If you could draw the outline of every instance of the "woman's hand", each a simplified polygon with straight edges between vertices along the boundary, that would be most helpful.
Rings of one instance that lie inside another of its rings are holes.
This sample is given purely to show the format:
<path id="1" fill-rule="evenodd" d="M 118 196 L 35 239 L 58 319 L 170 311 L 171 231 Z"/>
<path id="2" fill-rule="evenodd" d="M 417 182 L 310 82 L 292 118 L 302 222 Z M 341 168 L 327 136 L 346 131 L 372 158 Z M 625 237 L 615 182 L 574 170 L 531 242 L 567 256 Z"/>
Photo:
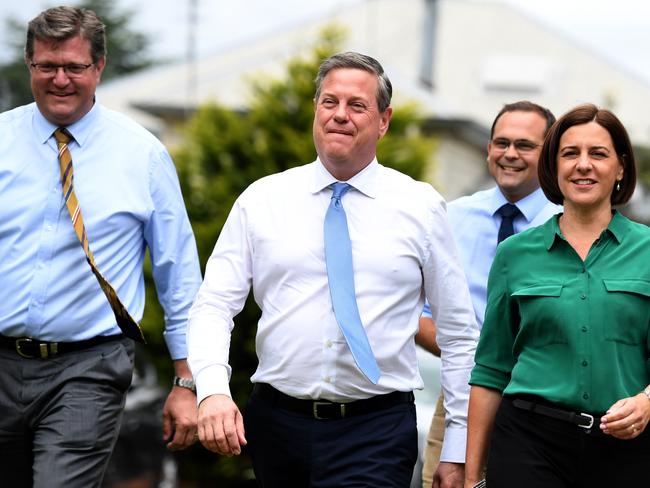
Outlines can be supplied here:
<path id="1" fill-rule="evenodd" d="M 643 393 L 639 393 L 638 395 L 622 399 L 613 404 L 607 412 L 601 419 L 600 429 L 605 433 L 620 439 L 631 439 L 636 437 L 644 431 L 650 421 L 650 399 Z"/>

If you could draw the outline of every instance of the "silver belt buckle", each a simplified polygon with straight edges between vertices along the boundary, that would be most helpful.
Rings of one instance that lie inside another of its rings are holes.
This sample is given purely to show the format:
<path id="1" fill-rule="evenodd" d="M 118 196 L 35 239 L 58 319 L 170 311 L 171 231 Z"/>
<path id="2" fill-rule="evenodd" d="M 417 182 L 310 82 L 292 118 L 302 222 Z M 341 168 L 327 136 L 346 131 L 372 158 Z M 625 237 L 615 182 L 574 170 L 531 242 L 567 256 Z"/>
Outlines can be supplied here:
<path id="1" fill-rule="evenodd" d="M 327 418 L 323 417 L 318 416 L 318 406 L 321 405 L 329 405 L 332 403 L 328 402 L 322 402 L 314 401 L 313 404 L 313 415 L 315 419 L 323 420 Z"/>
<path id="2" fill-rule="evenodd" d="M 314 418 L 320 420 L 326 420 L 329 418 L 319 416 L 318 411 L 318 405 L 337 405 L 336 403 L 330 402 L 324 402 L 314 401 L 312 408 Z M 346 404 L 338 404 L 340 409 L 340 418 L 345 418 L 346 414 Z"/>
<path id="3" fill-rule="evenodd" d="M 588 414 L 580 412 L 580 416 L 589 420 L 589 421 L 588 425 L 578 425 L 579 427 L 584 429 L 587 430 L 591 429 L 594 423 L 594 419 L 593 415 Z"/>
<path id="4" fill-rule="evenodd" d="M 29 359 L 33 359 L 38 358 L 45 359 L 52 355 L 56 355 L 58 351 L 58 343 L 55 342 L 51 343 L 46 343 L 40 342 L 28 337 L 23 337 L 15 340 L 15 350 L 21 357 Z M 39 354 L 28 354 L 23 351 L 21 347 L 25 344 L 29 344 L 32 343 L 36 343 L 40 346 L 38 348 Z"/>

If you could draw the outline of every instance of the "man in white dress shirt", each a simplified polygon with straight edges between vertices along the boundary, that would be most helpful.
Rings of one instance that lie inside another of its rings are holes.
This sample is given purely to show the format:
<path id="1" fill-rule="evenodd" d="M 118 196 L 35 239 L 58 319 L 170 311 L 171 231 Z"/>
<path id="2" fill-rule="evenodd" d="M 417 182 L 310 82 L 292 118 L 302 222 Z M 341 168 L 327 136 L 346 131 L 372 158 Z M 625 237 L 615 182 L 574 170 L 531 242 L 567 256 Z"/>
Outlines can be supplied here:
<path id="1" fill-rule="evenodd" d="M 208 262 L 205 279 L 192 308 L 188 333 L 190 366 L 197 384 L 199 408 L 199 438 L 205 447 L 220 454 L 237 455 L 248 444 L 258 482 L 265 487 L 408 486 L 417 454 L 416 422 L 412 391 L 423 386 L 417 365 L 414 338 L 425 297 L 429 301 L 438 329 L 438 342 L 443 352 L 442 386 L 467 384 L 478 334 L 468 290 L 447 221 L 443 198 L 430 186 L 377 163 L 376 145 L 386 132 L 392 115 L 390 82 L 377 60 L 357 53 L 341 53 L 324 60 L 316 80 L 314 138 L 318 158 L 315 162 L 264 178 L 252 184 L 236 201 Z M 351 246 L 354 296 L 360 318 L 362 343 L 366 338 L 378 377 L 368 373 L 354 351 L 360 346 L 344 334 L 337 308 L 326 247 L 328 207 L 335 204 L 344 207 Z M 233 318 L 242 308 L 251 287 L 262 312 L 255 343 L 260 364 L 252 378 L 254 388 L 244 419 L 230 396 L 228 355 Z M 448 423 L 440 468 L 445 486 L 462 488 L 468 389 L 446 390 Z M 333 196 L 333 187 L 347 187 L 342 197 Z M 455 354 L 445 354 L 453 343 Z"/>

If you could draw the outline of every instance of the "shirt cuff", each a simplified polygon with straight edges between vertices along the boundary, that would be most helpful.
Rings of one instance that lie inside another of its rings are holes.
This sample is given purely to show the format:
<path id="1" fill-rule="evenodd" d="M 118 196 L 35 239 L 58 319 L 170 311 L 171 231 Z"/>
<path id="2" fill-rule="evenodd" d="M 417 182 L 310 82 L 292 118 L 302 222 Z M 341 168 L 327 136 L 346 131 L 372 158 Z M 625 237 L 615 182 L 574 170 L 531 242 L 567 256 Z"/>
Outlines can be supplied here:
<path id="1" fill-rule="evenodd" d="M 226 395 L 232 398 L 231 392 L 229 388 L 229 372 L 226 367 L 218 365 L 213 365 L 203 369 L 194 376 L 197 390 L 197 406 L 204 399 L 209 396 L 216 394 L 221 394 Z"/>
<path id="2" fill-rule="evenodd" d="M 169 332 L 165 331 L 164 334 L 165 341 L 172 360 L 186 359 L 188 355 L 187 348 L 187 342 L 185 328 L 181 330 L 174 330 L 174 332 Z"/>
<path id="3" fill-rule="evenodd" d="M 466 429 L 450 427 L 445 429 L 444 439 L 440 458 L 440 462 L 465 463 L 466 440 L 467 434 Z"/>
<path id="4" fill-rule="evenodd" d="M 500 371 L 482 365 L 477 363 L 472 371 L 469 383 L 471 385 L 475 385 L 493 389 L 503 392 L 508 385 L 510 380 L 510 375 L 505 374 Z"/>

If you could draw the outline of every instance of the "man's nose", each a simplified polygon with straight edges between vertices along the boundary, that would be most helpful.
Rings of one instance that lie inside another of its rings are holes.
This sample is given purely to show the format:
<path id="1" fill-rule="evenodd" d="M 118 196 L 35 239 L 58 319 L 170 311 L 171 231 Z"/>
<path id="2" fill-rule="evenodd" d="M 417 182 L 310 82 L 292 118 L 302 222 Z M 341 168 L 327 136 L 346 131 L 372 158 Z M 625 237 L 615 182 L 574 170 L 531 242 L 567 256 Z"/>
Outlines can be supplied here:
<path id="1" fill-rule="evenodd" d="M 507 148 L 505 153 L 505 157 L 509 159 L 516 159 L 520 156 L 519 155 L 518 151 L 516 150 L 514 142 L 511 142 Z"/>
<path id="2" fill-rule="evenodd" d="M 64 68 L 65 67 L 58 66 L 60 67 L 57 67 L 53 78 L 53 82 L 58 86 L 63 86 L 68 84 L 70 80 Z"/>
<path id="3" fill-rule="evenodd" d="M 348 111 L 348 106 L 343 103 L 337 104 L 337 108 L 335 112 L 334 117 L 337 122 L 344 122 L 348 120 L 349 116 Z"/>

